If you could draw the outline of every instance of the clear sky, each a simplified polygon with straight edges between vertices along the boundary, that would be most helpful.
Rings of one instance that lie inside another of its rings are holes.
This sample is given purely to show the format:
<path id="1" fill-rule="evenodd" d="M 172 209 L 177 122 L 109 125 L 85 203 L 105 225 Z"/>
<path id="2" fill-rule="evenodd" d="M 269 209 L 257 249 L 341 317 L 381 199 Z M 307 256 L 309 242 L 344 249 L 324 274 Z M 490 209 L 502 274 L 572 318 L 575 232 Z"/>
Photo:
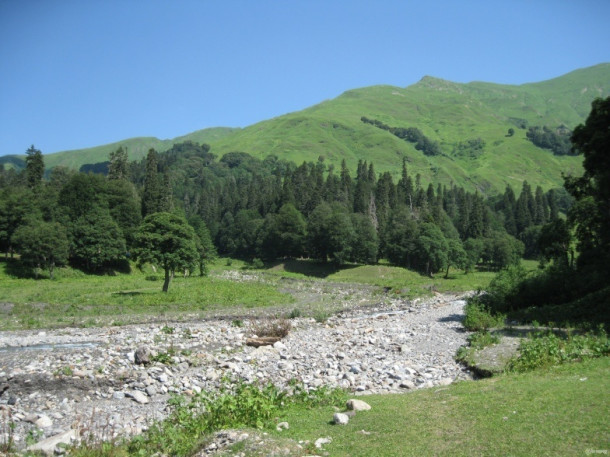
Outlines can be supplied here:
<path id="1" fill-rule="evenodd" d="M 429 75 L 458 82 L 481 81 L 514 84 L 547 80 L 576 69 L 610 61 L 610 1 L 606 0 L 418 0 L 214 0 L 0 0 L 0 154 L 23 154 L 32 143 L 44 153 L 95 146 L 137 136 L 175 137 L 208 127 L 221 126 L 242 127 L 312 105 L 353 88 L 379 84 L 408 86 Z"/>

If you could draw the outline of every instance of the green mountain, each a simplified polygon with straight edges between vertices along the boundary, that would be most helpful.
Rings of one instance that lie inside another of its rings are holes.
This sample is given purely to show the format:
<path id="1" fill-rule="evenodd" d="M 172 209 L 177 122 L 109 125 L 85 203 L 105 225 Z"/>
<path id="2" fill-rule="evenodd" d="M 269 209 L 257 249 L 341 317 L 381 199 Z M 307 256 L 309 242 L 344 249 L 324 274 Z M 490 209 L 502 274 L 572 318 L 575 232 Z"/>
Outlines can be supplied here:
<path id="1" fill-rule="evenodd" d="M 329 162 L 336 164 L 344 158 L 352 170 L 359 159 L 372 161 L 379 171 L 399 171 L 404 156 L 408 161 L 410 172 L 421 174 L 424 182 L 456 183 L 471 189 L 477 188 L 484 192 L 503 190 L 507 183 L 519 188 L 524 179 L 548 189 L 562 184 L 561 173 L 580 173 L 581 158 L 572 156 L 556 156 L 550 151 L 535 146 L 527 139 L 525 126 L 574 127 L 585 120 L 594 97 L 610 95 L 610 63 L 576 71 L 545 82 L 515 86 L 477 82 L 460 84 L 426 76 L 418 83 L 408 87 L 376 86 L 348 91 L 338 97 L 299 112 L 289 114 L 250 126 L 213 144 L 212 149 L 216 155 L 238 150 L 260 157 L 271 154 L 298 162 L 317 159 L 321 155 Z M 386 131 L 360 121 L 363 116 L 393 127 L 415 127 L 431 140 L 439 143 L 443 155 L 427 156 L 407 142 Z M 474 151 L 462 147 L 470 140 L 484 147 Z M 512 137 L 507 133 L 510 128 L 516 130 Z"/>
<path id="2" fill-rule="evenodd" d="M 177 142 L 189 140 L 211 144 L 211 151 L 219 156 L 232 151 L 246 152 L 261 159 L 270 154 L 299 163 L 305 160 L 316 161 L 320 156 L 329 164 L 339 165 L 344 158 L 351 169 L 355 169 L 357 161 L 361 159 L 374 163 L 376 170 L 399 173 L 403 158 L 407 160 L 410 173 L 420 173 L 423 182 L 453 183 L 484 192 L 502 191 L 507 183 L 518 189 L 524 179 L 546 189 L 562 185 L 561 173 L 581 173 L 581 158 L 577 156 L 554 155 L 552 151 L 535 146 L 526 136 L 528 127 L 545 126 L 552 131 L 571 129 L 586 119 L 593 98 L 610 96 L 610 64 L 606 63 L 572 72 L 552 80 L 515 86 L 480 82 L 461 84 L 427 76 L 415 84 L 405 88 L 383 85 L 347 91 L 338 97 L 303 110 L 264 121 L 242 129 L 205 129 L 176 139 L 163 141 L 153 138 L 137 138 L 94 148 L 45 155 L 46 166 L 65 165 L 77 168 L 83 164 L 106 161 L 109 152 L 126 145 L 132 160 L 142 157 L 151 146 L 162 152 Z M 427 156 L 412 143 L 398 137 L 390 131 L 362 121 L 363 117 L 392 129 L 416 128 L 432 143 L 437 142 L 440 154 Z"/>
<path id="3" fill-rule="evenodd" d="M 78 169 L 85 164 L 92 164 L 107 161 L 110 153 L 122 147 L 127 149 L 130 160 L 139 160 L 146 156 L 149 149 L 153 148 L 158 151 L 165 151 L 171 148 L 174 144 L 186 141 L 210 144 L 239 130 L 238 128 L 217 127 L 199 130 L 186 135 L 171 139 L 163 140 L 153 137 L 137 137 L 90 148 L 64 151 L 44 155 L 45 165 L 47 169 L 57 166 L 65 166 L 71 168 Z M 24 155 L 8 155 L 0 158 L 0 163 L 19 169 L 24 167 Z"/>

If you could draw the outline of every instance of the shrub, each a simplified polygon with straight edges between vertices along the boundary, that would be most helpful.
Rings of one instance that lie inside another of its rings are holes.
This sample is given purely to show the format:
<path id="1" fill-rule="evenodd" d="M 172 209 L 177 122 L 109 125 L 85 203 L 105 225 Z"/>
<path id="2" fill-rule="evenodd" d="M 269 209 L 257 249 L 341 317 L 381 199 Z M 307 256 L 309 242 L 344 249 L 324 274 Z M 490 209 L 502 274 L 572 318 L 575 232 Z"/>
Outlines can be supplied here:
<path id="1" fill-rule="evenodd" d="M 293 319 L 301 317 L 302 313 L 300 309 L 296 308 L 295 308 L 289 313 L 288 317 L 289 319 Z"/>
<path id="2" fill-rule="evenodd" d="M 479 296 L 476 296 L 469 299 L 465 309 L 466 315 L 463 324 L 466 329 L 470 331 L 486 331 L 490 328 L 499 327 L 503 327 L 506 315 L 494 313 L 482 303 Z"/>
<path id="3" fill-rule="evenodd" d="M 313 316 L 315 321 L 319 323 L 324 323 L 329 319 L 330 315 L 330 313 L 326 310 L 319 308 L 321 309 L 319 309 L 315 311 Z"/>
<path id="4" fill-rule="evenodd" d="M 259 337 L 275 337 L 282 338 L 288 335 L 292 327 L 292 325 L 288 319 L 282 318 L 277 319 L 266 319 L 258 321 L 257 323 L 252 325 L 251 329 L 252 333 L 257 335 Z"/>

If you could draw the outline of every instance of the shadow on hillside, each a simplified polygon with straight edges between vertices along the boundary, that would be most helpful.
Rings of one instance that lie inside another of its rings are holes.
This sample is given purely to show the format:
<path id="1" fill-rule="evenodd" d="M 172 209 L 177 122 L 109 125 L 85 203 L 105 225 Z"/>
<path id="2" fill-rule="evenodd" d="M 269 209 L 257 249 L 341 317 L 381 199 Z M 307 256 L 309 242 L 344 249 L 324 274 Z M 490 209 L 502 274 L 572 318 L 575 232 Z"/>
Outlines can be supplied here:
<path id="1" fill-rule="evenodd" d="M 269 267 L 270 270 L 275 270 L 301 274 L 309 277 L 324 278 L 343 270 L 346 270 L 358 267 L 360 265 L 341 265 L 341 266 L 331 263 L 316 262 L 309 260 L 288 259 L 272 263 Z"/>

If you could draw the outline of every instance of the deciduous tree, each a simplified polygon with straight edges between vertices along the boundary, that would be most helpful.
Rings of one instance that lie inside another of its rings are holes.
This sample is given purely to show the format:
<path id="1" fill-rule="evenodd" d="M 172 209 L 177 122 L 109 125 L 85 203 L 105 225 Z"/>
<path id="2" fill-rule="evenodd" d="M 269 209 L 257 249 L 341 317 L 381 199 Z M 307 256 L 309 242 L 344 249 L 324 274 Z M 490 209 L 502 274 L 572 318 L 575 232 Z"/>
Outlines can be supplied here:
<path id="1" fill-rule="evenodd" d="M 196 233 L 184 218 L 167 212 L 149 214 L 143 221 L 135 237 L 136 246 L 134 250 L 135 256 L 140 264 L 147 262 L 161 266 L 164 270 L 165 277 L 162 289 L 164 293 L 168 291 L 171 278 L 176 270 L 192 269 L 199 259 L 196 241 Z"/>

